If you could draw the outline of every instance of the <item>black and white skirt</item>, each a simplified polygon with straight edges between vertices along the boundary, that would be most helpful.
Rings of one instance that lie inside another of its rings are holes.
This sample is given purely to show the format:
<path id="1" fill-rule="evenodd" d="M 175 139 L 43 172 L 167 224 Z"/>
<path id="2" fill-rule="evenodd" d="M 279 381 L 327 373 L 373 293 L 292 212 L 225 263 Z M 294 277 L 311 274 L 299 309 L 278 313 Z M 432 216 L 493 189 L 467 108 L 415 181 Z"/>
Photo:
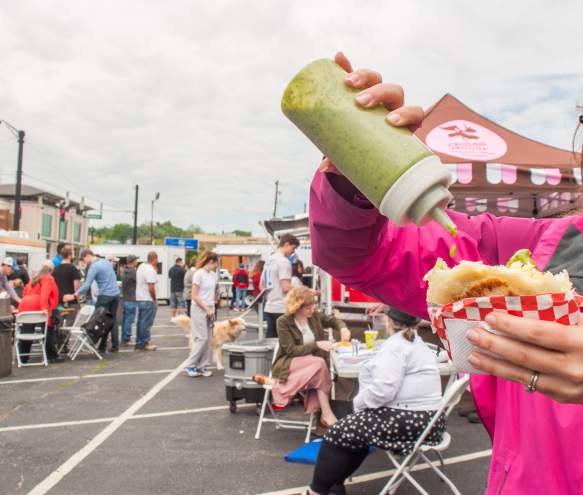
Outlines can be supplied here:
<path id="1" fill-rule="evenodd" d="M 338 421 L 333 427 L 329 429 L 324 438 L 328 442 L 337 447 L 354 450 L 360 450 L 372 446 L 398 454 L 405 454 L 413 448 L 418 438 L 430 422 L 436 411 L 414 411 L 384 407 L 375 409 L 368 409 L 351 414 Z M 436 444 L 440 442 L 446 429 L 446 420 L 443 415 L 435 424 L 424 443 L 429 444 Z"/>

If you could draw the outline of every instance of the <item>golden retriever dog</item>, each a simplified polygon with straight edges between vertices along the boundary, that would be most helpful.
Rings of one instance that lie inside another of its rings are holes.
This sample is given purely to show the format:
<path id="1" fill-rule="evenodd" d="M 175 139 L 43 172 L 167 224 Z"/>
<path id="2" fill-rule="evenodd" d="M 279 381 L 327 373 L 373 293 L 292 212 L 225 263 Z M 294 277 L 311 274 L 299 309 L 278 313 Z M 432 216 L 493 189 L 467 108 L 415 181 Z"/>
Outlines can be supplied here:
<path id="1" fill-rule="evenodd" d="M 218 370 L 224 369 L 222 361 L 222 345 L 226 343 L 232 342 L 238 339 L 245 328 L 245 322 L 241 317 L 217 322 L 213 325 L 213 334 L 211 342 L 211 346 L 213 354 L 213 360 L 216 362 Z M 170 319 L 172 323 L 182 328 L 189 341 L 189 349 L 192 350 L 193 340 L 191 326 L 191 319 L 186 315 L 182 314 Z"/>
<path id="2" fill-rule="evenodd" d="M 172 318 L 170 321 L 182 329 L 188 339 L 188 344 L 189 350 L 192 350 L 193 342 L 191 327 L 191 321 L 190 317 L 184 314 L 180 314 Z"/>
<path id="3" fill-rule="evenodd" d="M 241 317 L 227 320 L 214 323 L 213 334 L 211 342 L 211 346 L 213 354 L 213 359 L 216 363 L 218 371 L 224 369 L 222 361 L 222 348 L 223 344 L 232 342 L 238 339 L 245 328 L 245 322 Z"/>

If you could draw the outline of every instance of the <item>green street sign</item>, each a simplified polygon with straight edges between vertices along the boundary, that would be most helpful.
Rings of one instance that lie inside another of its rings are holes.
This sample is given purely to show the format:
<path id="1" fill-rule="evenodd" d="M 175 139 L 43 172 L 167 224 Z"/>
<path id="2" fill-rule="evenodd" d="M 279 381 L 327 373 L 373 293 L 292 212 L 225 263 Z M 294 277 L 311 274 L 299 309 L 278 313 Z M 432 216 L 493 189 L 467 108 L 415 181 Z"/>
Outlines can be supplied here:
<path id="1" fill-rule="evenodd" d="M 94 214 L 88 213 L 87 215 L 86 213 L 86 218 L 89 219 L 102 219 L 102 215 L 97 213 L 98 214 Z"/>

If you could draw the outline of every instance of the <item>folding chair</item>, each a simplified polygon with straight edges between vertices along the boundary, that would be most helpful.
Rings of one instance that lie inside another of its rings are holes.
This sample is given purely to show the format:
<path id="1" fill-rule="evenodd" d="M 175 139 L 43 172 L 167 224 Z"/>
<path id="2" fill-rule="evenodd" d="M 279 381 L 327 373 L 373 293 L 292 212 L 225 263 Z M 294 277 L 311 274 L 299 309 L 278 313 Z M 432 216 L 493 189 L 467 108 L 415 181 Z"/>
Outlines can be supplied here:
<path id="1" fill-rule="evenodd" d="M 95 355 L 99 360 L 103 359 L 92 339 L 83 327 L 79 326 L 80 327 L 71 327 L 70 332 L 70 336 L 74 337 L 75 340 L 69 351 L 68 356 L 73 362 L 83 349 L 84 350 Z M 88 313 L 89 315 L 85 321 L 88 321 L 95 310 L 95 307 L 90 305 L 85 305 L 80 312 L 84 310 L 84 318 Z M 89 308 L 91 309 L 84 309 Z"/>
<path id="2" fill-rule="evenodd" d="M 45 345 L 47 336 L 48 324 L 48 317 L 46 313 L 42 311 L 33 311 L 29 312 L 24 312 L 17 314 L 15 321 L 15 338 L 14 343 L 15 349 L 16 363 L 18 367 L 29 366 L 39 366 L 41 365 L 48 366 L 48 362 Z M 19 342 L 30 342 L 31 346 L 29 352 L 25 353 L 20 352 Z M 23 333 L 22 330 L 23 325 L 34 326 L 34 331 L 31 333 Z M 30 362 L 31 356 L 42 356 L 41 362 Z M 40 351 L 33 351 L 34 345 L 40 345 Z M 23 356 L 29 357 L 26 363 L 21 360 Z"/>
<path id="3" fill-rule="evenodd" d="M 59 331 L 67 332 L 67 335 L 64 340 L 58 351 L 59 355 L 63 350 L 68 344 L 72 337 L 74 341 L 73 344 L 77 341 L 77 337 L 81 332 L 81 326 L 87 322 L 91 317 L 95 310 L 95 306 L 91 305 L 83 305 L 79 310 L 72 325 L 70 326 L 64 326 L 60 327 Z"/>
<path id="4" fill-rule="evenodd" d="M 454 407 L 459 403 L 469 381 L 469 374 L 457 380 L 446 389 L 440 407 L 417 441 L 411 452 L 401 458 L 403 462 L 399 463 L 395 455 L 389 451 L 385 452 L 397 470 L 379 494 L 382 495 L 389 494 L 393 495 L 404 480 L 409 481 L 422 495 L 429 495 L 410 474 L 419 460 L 425 461 L 429 466 L 448 486 L 455 495 L 461 495 L 454 483 L 427 457 L 428 453 L 433 452 L 437 454 L 441 468 L 446 467 L 441 453 L 449 448 L 451 441 L 451 436 L 445 431 L 440 444 L 432 445 L 424 443 L 432 428 L 439 418 L 443 415 L 447 418 L 451 413 Z"/>
<path id="5" fill-rule="evenodd" d="M 261 429 L 263 423 L 276 423 L 276 429 L 293 429 L 306 430 L 305 443 L 309 443 L 312 430 L 314 429 L 313 422 L 314 413 L 310 413 L 308 421 L 304 421 L 283 419 L 278 418 L 274 409 L 271 403 L 272 393 L 272 385 L 265 384 L 263 387 L 265 391 L 259 419 L 255 437 L 257 441 L 260 437 Z M 279 349 L 279 343 L 276 343 L 271 364 L 273 365 Z M 266 409 L 269 409 L 272 418 L 266 418 Z M 272 378 L 272 373 L 270 369 L 269 378 Z"/>

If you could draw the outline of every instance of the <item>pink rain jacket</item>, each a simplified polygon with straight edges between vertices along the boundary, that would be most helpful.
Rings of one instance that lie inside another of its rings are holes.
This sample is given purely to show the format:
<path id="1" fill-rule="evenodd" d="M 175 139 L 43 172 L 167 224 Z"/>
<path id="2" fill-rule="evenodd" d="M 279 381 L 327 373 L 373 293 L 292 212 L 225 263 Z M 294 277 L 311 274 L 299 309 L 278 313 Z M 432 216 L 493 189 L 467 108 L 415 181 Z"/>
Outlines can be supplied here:
<path id="1" fill-rule="evenodd" d="M 346 285 L 370 294 L 387 304 L 426 319 L 426 285 L 421 279 L 433 266 L 438 256 L 447 261 L 451 240 L 448 233 L 435 223 L 420 228 L 416 226 L 397 228 L 366 201 L 345 178 L 331 174 L 316 173 L 312 183 L 310 203 L 311 236 L 314 262 Z M 473 375 L 470 383 L 478 411 L 494 443 L 486 495 L 543 493 L 554 495 L 583 494 L 583 409 L 581 405 L 560 404 L 538 393 L 528 394 L 521 385 L 491 376 Z M 517 249 L 527 248 L 532 251 L 537 265 L 554 271 L 567 268 L 580 293 L 583 289 L 583 216 L 539 220 L 495 217 L 488 214 L 472 217 L 451 211 L 450 215 L 459 228 L 458 249 L 460 258 L 492 264 L 505 263 Z"/>

